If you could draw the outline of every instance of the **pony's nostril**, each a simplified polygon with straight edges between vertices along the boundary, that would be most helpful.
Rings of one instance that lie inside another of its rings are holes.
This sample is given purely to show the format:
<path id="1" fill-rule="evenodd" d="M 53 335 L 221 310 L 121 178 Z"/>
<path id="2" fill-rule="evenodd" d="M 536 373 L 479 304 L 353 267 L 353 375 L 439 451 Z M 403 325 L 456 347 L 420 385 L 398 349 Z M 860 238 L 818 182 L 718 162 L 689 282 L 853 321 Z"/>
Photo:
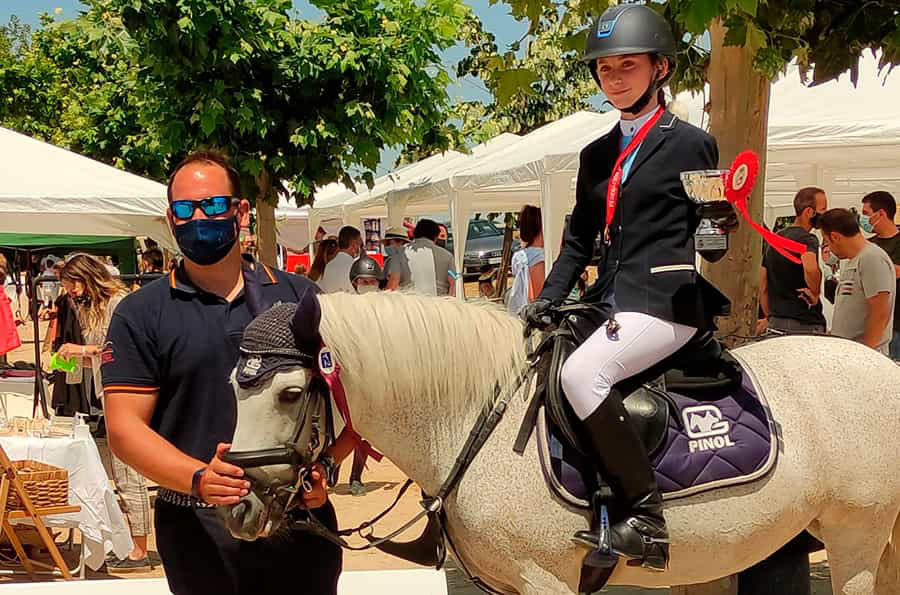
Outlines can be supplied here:
<path id="1" fill-rule="evenodd" d="M 236 504 L 232 507 L 230 512 L 232 519 L 239 522 L 242 521 L 249 509 L 249 504 L 245 501 L 242 500 Z"/>

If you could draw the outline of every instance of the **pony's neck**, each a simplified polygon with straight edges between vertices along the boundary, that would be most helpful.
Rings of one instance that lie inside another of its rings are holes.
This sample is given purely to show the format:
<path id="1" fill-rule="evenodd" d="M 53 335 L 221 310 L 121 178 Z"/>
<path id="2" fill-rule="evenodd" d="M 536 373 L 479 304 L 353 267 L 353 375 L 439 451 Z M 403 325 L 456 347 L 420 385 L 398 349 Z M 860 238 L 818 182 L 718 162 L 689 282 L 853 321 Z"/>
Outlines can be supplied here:
<path id="1" fill-rule="evenodd" d="M 377 450 L 383 454 L 427 493 L 435 494 L 447 478 L 460 451 L 478 416 L 478 411 L 468 412 L 464 415 L 452 416 L 438 403 L 424 394 L 411 402 L 405 399 L 395 399 L 381 395 L 379 399 L 370 398 L 369 392 L 379 390 L 379 387 L 359 386 L 360 382 L 350 382 L 345 388 L 355 430 Z"/>

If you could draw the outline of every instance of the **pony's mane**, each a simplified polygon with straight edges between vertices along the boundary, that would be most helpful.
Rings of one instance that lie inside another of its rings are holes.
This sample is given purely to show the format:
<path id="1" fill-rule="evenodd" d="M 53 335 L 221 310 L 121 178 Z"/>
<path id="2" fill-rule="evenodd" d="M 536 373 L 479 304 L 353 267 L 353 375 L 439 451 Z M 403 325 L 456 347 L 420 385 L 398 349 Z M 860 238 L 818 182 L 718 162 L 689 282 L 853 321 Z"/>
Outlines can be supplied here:
<path id="1" fill-rule="evenodd" d="M 465 303 L 452 298 L 425 297 L 396 291 L 361 295 L 340 293 L 321 296 L 322 315 L 320 330 L 324 341 L 334 352 L 347 382 L 359 386 L 379 387 L 369 398 L 419 401 L 427 399 L 449 414 L 462 415 L 476 407 L 484 407 L 492 401 L 496 383 L 505 388 L 511 385 L 525 367 L 525 346 L 522 336 L 523 327 L 520 321 L 495 305 Z"/>

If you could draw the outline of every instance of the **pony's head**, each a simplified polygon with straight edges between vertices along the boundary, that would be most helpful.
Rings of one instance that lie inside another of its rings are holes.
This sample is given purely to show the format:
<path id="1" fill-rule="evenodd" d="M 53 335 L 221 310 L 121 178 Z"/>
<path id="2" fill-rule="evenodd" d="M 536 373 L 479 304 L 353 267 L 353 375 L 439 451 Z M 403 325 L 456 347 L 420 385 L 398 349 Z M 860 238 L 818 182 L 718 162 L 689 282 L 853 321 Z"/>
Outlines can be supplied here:
<path id="1" fill-rule="evenodd" d="M 354 429 L 428 489 L 431 475 L 443 477 L 453 464 L 452 453 L 456 441 L 462 439 L 480 410 L 491 402 L 496 385 L 507 386 L 515 380 L 525 362 L 521 322 L 495 306 L 466 304 L 456 300 L 388 292 L 359 295 L 340 293 L 321 296 L 306 295 L 298 305 L 284 304 L 263 313 L 247 327 L 241 346 L 241 356 L 233 377 L 237 406 L 237 424 L 229 460 L 245 469 L 253 491 L 236 505 L 219 509 L 232 535 L 249 540 L 274 532 L 284 518 L 285 506 L 303 468 L 323 448 L 328 390 L 319 372 L 319 352 L 323 342 L 341 368 L 340 376 L 353 416 Z M 447 458 L 435 464 L 428 452 Z M 310 431 L 318 415 L 318 432 Z M 405 443 L 397 439 L 401 427 Z"/>
<path id="2" fill-rule="evenodd" d="M 251 483 L 251 492 L 236 505 L 218 508 L 219 514 L 232 534 L 237 538 L 252 540 L 276 531 L 288 510 L 301 500 L 301 490 L 305 472 L 325 446 L 327 387 L 313 370 L 321 341 L 318 332 L 320 312 L 317 298 L 309 292 L 296 304 L 277 305 L 261 315 L 248 325 L 241 344 L 241 355 L 232 377 L 237 403 L 238 422 L 227 462 L 242 467 Z"/>

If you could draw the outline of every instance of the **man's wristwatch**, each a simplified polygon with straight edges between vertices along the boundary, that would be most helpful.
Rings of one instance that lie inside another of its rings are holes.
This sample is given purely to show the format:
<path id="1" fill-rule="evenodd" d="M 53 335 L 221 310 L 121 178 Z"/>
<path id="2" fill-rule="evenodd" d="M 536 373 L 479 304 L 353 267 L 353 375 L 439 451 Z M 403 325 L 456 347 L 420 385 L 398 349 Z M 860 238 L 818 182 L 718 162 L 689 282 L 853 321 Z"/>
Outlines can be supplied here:
<path id="1" fill-rule="evenodd" d="M 191 496 L 198 499 L 202 499 L 199 493 L 200 482 L 203 475 L 207 467 L 202 467 L 195 470 L 195 471 L 192 477 L 191 488 Z"/>
<path id="2" fill-rule="evenodd" d="M 338 480 L 339 467 L 333 457 L 329 455 L 323 454 L 318 459 L 316 462 L 324 468 L 326 481 L 328 486 L 332 487 L 337 484 Z"/>

